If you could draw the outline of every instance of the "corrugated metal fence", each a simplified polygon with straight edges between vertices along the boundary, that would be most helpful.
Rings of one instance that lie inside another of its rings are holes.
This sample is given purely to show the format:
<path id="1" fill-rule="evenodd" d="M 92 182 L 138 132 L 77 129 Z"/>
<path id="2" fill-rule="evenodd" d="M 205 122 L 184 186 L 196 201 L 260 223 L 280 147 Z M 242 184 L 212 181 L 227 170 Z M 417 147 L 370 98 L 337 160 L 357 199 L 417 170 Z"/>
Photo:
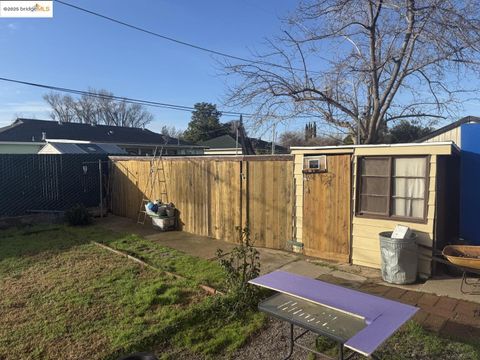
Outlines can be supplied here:
<path id="1" fill-rule="evenodd" d="M 103 161 L 102 172 L 102 178 L 107 179 L 108 169 L 107 156 L 84 154 L 44 155 L 29 154 L 0 154 L 0 216 L 7 216 L 22 215 L 30 211 L 47 210 L 65 210 L 80 203 L 88 207 L 98 206 L 100 201 L 100 174 L 98 160 Z"/>
<path id="2" fill-rule="evenodd" d="M 256 246 L 280 249 L 285 248 L 286 241 L 292 239 L 293 183 L 293 156 L 246 156 L 239 157 L 165 157 L 162 164 L 156 165 L 164 168 L 167 188 L 167 201 L 174 203 L 180 213 L 180 220 L 184 231 L 234 242 L 239 240 L 239 229 L 249 224 L 252 239 Z M 150 175 L 150 160 L 142 158 L 111 157 L 111 208 L 114 214 L 136 219 L 142 197 L 154 199 L 160 198 L 161 184 L 156 184 L 152 195 L 146 181 Z"/>

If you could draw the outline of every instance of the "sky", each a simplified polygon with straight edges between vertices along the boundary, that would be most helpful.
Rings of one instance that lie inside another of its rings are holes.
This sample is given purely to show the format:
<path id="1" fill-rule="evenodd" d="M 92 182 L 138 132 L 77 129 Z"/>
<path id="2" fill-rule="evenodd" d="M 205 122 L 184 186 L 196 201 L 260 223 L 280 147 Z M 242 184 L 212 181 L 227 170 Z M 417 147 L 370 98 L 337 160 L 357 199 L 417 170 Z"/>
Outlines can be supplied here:
<path id="1" fill-rule="evenodd" d="M 221 73 L 218 57 L 141 33 L 84 13 L 55 2 L 53 6 L 54 16 L 50 19 L 0 19 L 0 46 L 2 50 L 0 77 L 10 78 L 82 90 L 86 90 L 90 87 L 107 89 L 116 95 L 190 106 L 197 102 L 213 102 L 223 109 L 227 80 Z M 187 0 L 155 0 L 116 1 L 66 0 L 71 3 L 171 37 L 242 57 L 251 57 L 251 51 L 261 50 L 265 39 L 280 32 L 280 18 L 294 9 L 296 1 L 214 0 L 201 1 Z M 17 116 L 45 119 L 49 117 L 49 107 L 41 97 L 47 90 L 9 83 L 0 82 L 0 126 L 8 125 Z M 156 120 L 149 126 L 152 130 L 160 130 L 163 125 L 185 129 L 192 113 L 154 108 L 149 108 Z M 222 117 L 226 121 L 232 118 Z"/>
<path id="2" fill-rule="evenodd" d="M 0 76 L 8 78 L 82 90 L 90 88 L 106 89 L 119 96 L 190 106 L 198 102 L 213 102 L 222 110 L 229 79 L 222 76 L 218 57 L 132 30 L 54 2 L 53 8 L 54 16 L 50 19 L 0 19 L 0 46 L 2 50 Z M 297 0 L 207 0 L 203 1 L 187 0 L 137 0 L 133 1 L 93 0 L 65 0 L 71 3 L 174 38 L 238 56 L 252 58 L 251 51 L 260 51 L 265 48 L 265 39 L 281 34 L 281 18 L 286 16 L 296 8 Z M 0 127 L 7 125 L 17 117 L 49 118 L 49 106 L 41 99 L 46 90 L 0 81 Z M 150 108 L 155 120 L 148 128 L 159 131 L 164 124 L 185 130 L 192 114 L 188 112 Z M 478 103 L 469 102 L 459 116 L 480 114 Z M 304 121 L 281 126 L 277 132 L 304 127 Z M 257 134 L 265 139 L 270 140 L 270 133 Z M 223 122 L 233 118 L 222 117 Z"/>

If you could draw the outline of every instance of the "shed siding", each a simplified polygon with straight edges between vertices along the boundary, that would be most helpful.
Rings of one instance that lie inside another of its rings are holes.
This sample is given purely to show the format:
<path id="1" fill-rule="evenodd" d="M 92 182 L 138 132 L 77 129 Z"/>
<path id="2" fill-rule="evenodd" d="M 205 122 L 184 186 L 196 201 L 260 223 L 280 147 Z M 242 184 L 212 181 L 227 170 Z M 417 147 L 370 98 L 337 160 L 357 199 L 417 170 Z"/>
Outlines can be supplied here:
<path id="1" fill-rule="evenodd" d="M 0 154 L 36 154 L 40 150 L 43 145 L 38 145 L 16 144 L 1 144 L 0 142 Z"/>
<path id="2" fill-rule="evenodd" d="M 427 219 L 427 223 L 418 223 L 381 219 L 375 219 L 363 217 L 353 216 L 352 237 L 352 263 L 358 265 L 380 268 L 379 233 L 385 231 L 392 231 L 394 227 L 398 224 L 406 225 L 417 233 L 419 243 L 424 245 L 433 246 L 433 237 L 435 212 L 436 166 L 437 156 L 433 154 L 430 158 L 429 189 Z M 419 256 L 419 273 L 425 276 L 431 275 L 431 261 Z M 356 185 L 357 157 L 355 157 L 354 176 L 354 189 L 353 194 L 356 194 Z M 356 196 L 354 195 L 352 200 L 355 206 Z M 419 250 L 428 256 L 428 251 Z"/>
<path id="3" fill-rule="evenodd" d="M 351 260 L 353 264 L 361 265 L 376 268 L 380 268 L 380 255 L 378 234 L 383 231 L 392 231 L 397 224 L 402 224 L 408 226 L 418 234 L 418 242 L 432 247 L 434 236 L 434 225 L 436 214 L 436 197 L 437 155 L 451 155 L 453 150 L 451 144 L 437 144 L 433 143 L 429 145 L 418 145 L 414 144 L 343 148 L 301 148 L 293 149 L 292 153 L 295 157 L 294 167 L 296 210 L 296 240 L 303 243 L 303 197 L 304 189 L 303 185 L 304 177 L 302 172 L 304 155 L 323 154 L 354 153 L 352 192 L 352 210 L 355 210 L 356 176 L 356 162 L 358 156 L 387 155 L 430 155 L 430 168 L 428 186 L 429 195 L 427 206 L 427 219 L 425 223 L 404 222 L 394 220 L 374 219 L 352 215 L 351 240 L 352 247 Z M 428 276 L 431 272 L 431 251 L 424 249 L 419 249 L 419 253 L 425 255 L 419 257 L 419 271 L 421 275 Z"/>
<path id="4" fill-rule="evenodd" d="M 62 153 L 51 144 L 47 144 L 43 148 L 42 147 L 38 153 L 41 154 L 58 154 Z"/>
<path id="5" fill-rule="evenodd" d="M 296 241 L 303 242 L 303 193 L 304 189 L 303 178 L 303 162 L 304 154 L 295 154 L 294 163 L 294 172 L 295 194 L 295 213 L 296 217 L 295 226 Z"/>
<path id="6" fill-rule="evenodd" d="M 440 134 L 436 136 L 426 140 L 424 141 L 429 143 L 432 142 L 437 142 L 452 141 L 459 147 L 461 147 L 461 127 L 459 126 L 451 130 Z"/>

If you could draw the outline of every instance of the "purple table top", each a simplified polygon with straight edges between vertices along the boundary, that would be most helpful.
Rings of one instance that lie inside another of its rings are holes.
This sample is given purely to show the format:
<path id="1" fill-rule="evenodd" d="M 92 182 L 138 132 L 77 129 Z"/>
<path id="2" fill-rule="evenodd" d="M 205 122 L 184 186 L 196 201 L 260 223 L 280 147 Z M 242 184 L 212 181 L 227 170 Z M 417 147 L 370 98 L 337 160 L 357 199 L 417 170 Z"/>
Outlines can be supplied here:
<path id="1" fill-rule="evenodd" d="M 386 340 L 418 311 L 416 307 L 364 293 L 310 278 L 283 271 L 275 271 L 250 281 L 251 284 L 267 288 L 339 310 L 343 311 L 352 315 L 364 318 L 367 326 L 347 341 L 344 345 L 349 348 L 364 355 L 369 356 Z"/>

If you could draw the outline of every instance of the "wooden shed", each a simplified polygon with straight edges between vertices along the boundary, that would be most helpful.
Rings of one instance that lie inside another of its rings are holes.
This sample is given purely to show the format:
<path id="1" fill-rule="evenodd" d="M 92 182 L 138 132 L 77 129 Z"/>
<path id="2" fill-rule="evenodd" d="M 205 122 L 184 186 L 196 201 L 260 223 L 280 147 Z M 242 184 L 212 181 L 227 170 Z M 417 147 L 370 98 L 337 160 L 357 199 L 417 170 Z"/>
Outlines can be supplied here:
<path id="1" fill-rule="evenodd" d="M 407 225 L 418 234 L 419 250 L 419 272 L 421 276 L 430 276 L 432 272 L 431 249 L 439 249 L 458 237 L 458 178 L 459 172 L 458 147 L 452 142 L 380 145 L 364 145 L 313 147 L 293 147 L 291 153 L 295 156 L 294 173 L 295 180 L 296 220 L 295 227 L 296 241 L 303 243 L 305 255 L 345 262 L 376 268 L 380 268 L 379 232 L 392 231 L 396 224 Z"/>

